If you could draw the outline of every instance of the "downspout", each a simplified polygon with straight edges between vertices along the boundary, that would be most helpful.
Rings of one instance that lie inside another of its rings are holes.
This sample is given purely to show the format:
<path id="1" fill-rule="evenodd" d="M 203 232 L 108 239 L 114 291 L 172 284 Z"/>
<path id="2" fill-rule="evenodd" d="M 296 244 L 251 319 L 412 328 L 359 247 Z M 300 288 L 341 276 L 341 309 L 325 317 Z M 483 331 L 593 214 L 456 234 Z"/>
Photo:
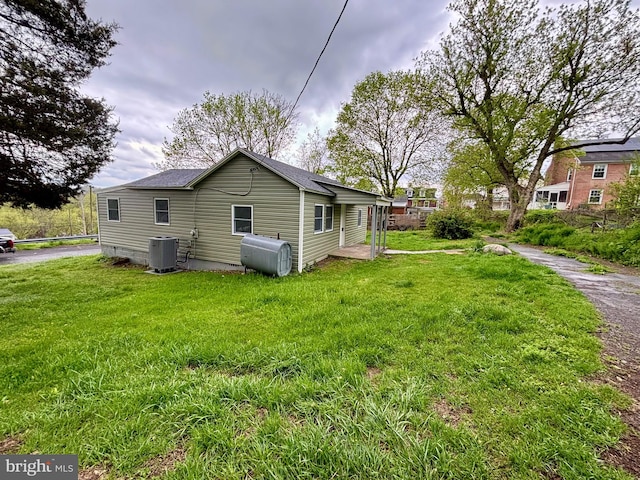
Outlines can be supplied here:
<path id="1" fill-rule="evenodd" d="M 304 190 L 300 188 L 299 208 L 299 212 L 298 251 L 298 271 L 300 274 L 303 270 L 303 258 L 304 236 L 304 218 L 305 198 L 305 194 Z"/>

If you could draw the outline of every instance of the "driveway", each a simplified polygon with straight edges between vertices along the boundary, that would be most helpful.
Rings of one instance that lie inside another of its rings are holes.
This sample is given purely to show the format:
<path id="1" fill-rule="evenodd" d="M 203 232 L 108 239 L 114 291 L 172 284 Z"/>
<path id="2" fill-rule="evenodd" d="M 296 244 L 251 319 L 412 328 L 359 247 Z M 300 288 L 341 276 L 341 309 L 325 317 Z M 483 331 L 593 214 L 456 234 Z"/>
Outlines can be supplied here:
<path id="1" fill-rule="evenodd" d="M 102 251 L 98 244 L 87 244 L 45 248 L 34 250 L 20 250 L 20 246 L 18 243 L 16 253 L 8 253 L 0 254 L 0 266 L 10 264 L 40 262 L 60 258 L 98 254 Z"/>
<path id="2" fill-rule="evenodd" d="M 620 412 L 621 417 L 631 429 L 622 441 L 622 445 L 604 452 L 603 457 L 612 464 L 625 468 L 640 479 L 640 463 L 638 455 L 640 451 L 640 276 L 618 273 L 597 274 L 586 272 L 587 265 L 572 259 L 546 254 L 537 249 L 520 245 L 510 244 L 510 248 L 533 262 L 547 266 L 569 281 L 591 301 L 603 317 L 604 325 L 598 334 L 604 345 L 603 359 L 608 368 L 602 379 L 629 395 L 633 400 L 632 406 L 627 410 Z"/>

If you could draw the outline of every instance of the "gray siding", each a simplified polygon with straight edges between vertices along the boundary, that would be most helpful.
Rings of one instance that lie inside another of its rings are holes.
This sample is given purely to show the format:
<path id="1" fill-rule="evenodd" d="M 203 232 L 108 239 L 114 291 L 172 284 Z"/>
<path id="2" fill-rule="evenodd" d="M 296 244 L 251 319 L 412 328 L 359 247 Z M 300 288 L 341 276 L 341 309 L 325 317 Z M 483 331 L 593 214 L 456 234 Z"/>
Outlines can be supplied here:
<path id="1" fill-rule="evenodd" d="M 327 186 L 336 194 L 334 201 L 336 203 L 341 204 L 374 205 L 376 202 L 377 197 L 376 194 L 357 191 L 332 185 Z"/>

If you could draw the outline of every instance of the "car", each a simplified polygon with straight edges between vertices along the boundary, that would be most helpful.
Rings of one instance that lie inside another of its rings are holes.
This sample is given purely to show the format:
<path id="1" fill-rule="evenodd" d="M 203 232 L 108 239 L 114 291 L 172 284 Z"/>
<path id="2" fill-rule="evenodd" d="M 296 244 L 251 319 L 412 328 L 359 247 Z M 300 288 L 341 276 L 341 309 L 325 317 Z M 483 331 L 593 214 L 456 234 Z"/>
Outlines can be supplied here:
<path id="1" fill-rule="evenodd" d="M 15 253 L 16 249 L 15 248 L 15 242 L 16 237 L 9 230 L 5 229 L 0 229 L 0 253 Z"/>

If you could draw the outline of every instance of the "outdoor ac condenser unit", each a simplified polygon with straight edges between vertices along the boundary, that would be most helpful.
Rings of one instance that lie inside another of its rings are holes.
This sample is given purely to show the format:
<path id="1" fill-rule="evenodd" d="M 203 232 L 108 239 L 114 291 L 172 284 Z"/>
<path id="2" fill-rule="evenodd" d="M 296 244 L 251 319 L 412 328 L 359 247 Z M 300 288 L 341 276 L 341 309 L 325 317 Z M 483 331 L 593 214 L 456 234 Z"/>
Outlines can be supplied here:
<path id="1" fill-rule="evenodd" d="M 158 273 L 164 273 L 176 270 L 177 260 L 177 238 L 173 237 L 151 237 L 149 240 L 149 267 Z"/>

